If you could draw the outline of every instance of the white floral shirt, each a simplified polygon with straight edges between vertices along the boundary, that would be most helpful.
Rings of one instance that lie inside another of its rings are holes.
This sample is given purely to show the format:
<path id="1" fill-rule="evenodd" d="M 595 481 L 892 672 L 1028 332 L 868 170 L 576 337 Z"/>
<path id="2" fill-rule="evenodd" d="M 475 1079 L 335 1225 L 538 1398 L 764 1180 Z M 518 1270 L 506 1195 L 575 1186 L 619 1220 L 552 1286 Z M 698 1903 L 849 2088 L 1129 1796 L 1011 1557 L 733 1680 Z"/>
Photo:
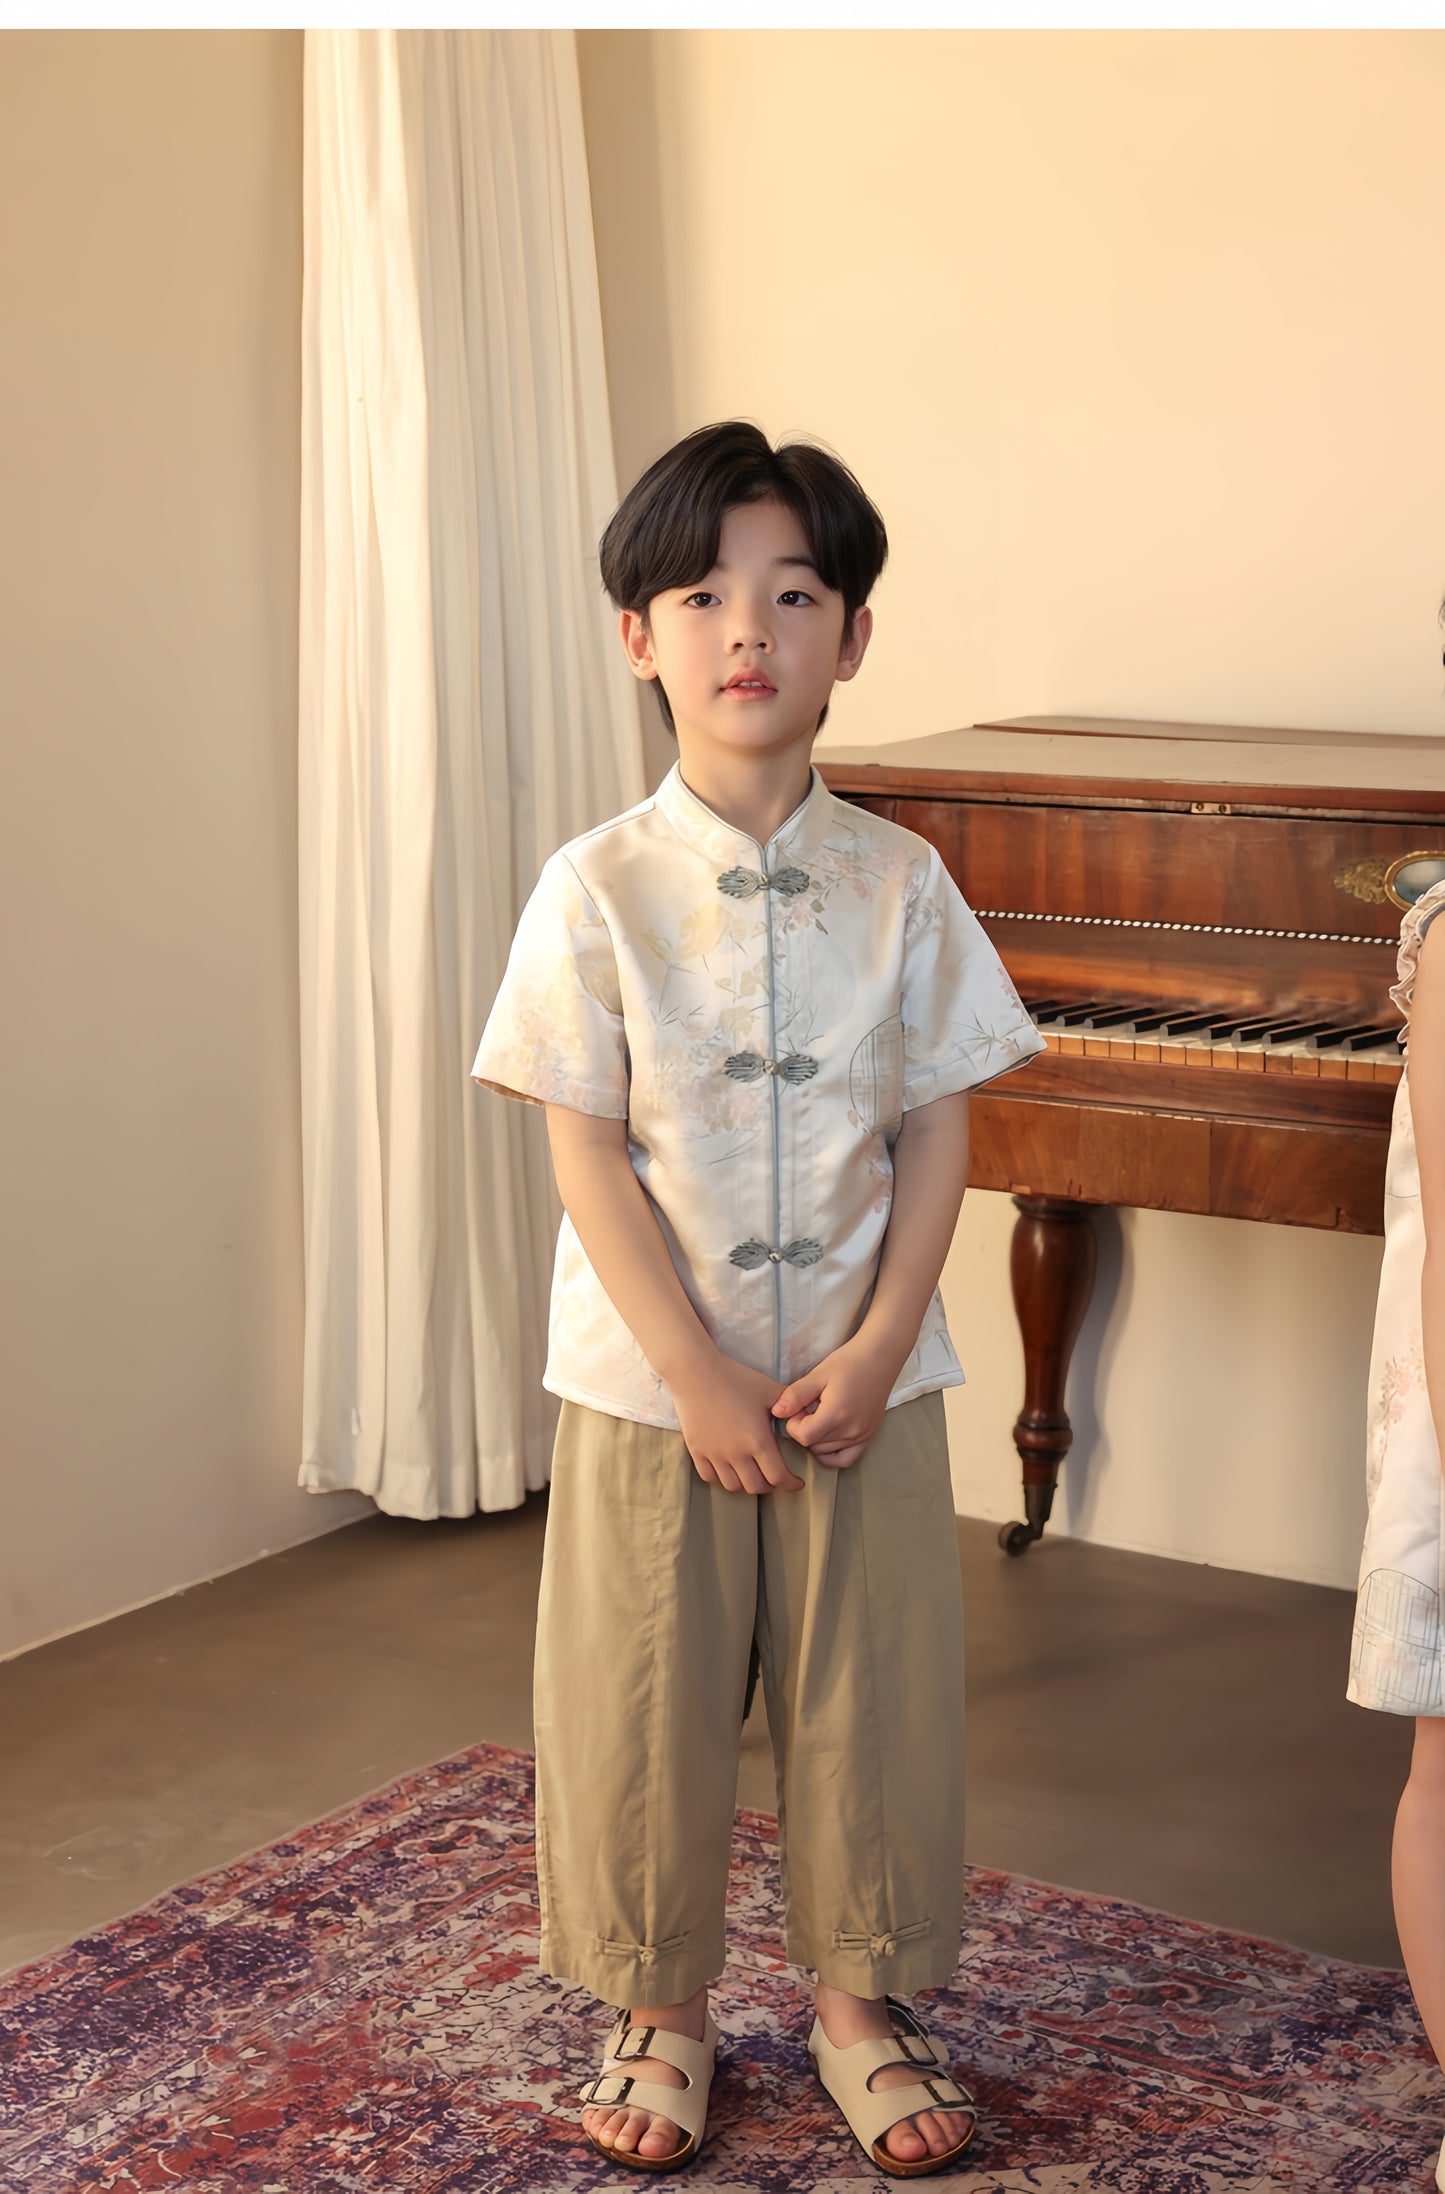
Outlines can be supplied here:
<path id="1" fill-rule="evenodd" d="M 893 1193 L 891 1147 L 907 1110 L 993 1080 L 1045 1048 L 996 953 L 932 848 L 916 835 L 832 796 L 815 770 L 807 798 L 764 847 L 714 814 L 673 769 L 651 799 L 566 845 L 547 862 L 523 914 L 472 1073 L 482 1085 L 517 1097 L 627 1121 L 630 1159 L 654 1209 L 683 1285 L 708 1332 L 726 1354 L 785 1383 L 810 1369 L 859 1328 L 876 1274 Z M 594 1274 L 569 1220 L 557 1245 L 545 1385 L 556 1394 L 624 1418 L 675 1429 L 671 1398 Z M 937 1291 L 888 1405 L 962 1381 Z"/>

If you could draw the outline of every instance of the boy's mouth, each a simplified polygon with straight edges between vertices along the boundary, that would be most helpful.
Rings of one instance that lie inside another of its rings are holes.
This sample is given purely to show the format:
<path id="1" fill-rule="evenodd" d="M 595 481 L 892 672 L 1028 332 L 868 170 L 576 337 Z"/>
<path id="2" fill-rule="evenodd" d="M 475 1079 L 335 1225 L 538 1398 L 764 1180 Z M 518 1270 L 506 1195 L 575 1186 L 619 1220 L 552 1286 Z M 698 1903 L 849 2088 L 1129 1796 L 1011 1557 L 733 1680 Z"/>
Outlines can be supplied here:
<path id="1" fill-rule="evenodd" d="M 767 678 L 756 672 L 739 672 L 725 684 L 723 691 L 756 696 L 772 694 L 777 690 Z"/>

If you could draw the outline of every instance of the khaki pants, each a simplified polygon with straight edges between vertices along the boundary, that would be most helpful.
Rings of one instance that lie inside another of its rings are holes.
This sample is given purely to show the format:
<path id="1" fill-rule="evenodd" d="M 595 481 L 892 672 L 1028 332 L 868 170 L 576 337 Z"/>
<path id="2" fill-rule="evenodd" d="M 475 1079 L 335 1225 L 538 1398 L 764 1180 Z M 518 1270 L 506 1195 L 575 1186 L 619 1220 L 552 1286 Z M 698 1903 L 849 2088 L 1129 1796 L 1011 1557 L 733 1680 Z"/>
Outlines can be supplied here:
<path id="1" fill-rule="evenodd" d="M 945 1984 L 959 1951 L 963 1879 L 962 1608 L 942 1397 L 936 1392 L 894 1407 L 857 1463 L 836 1471 L 785 1439 L 785 1453 L 804 1490 L 759 1497 L 723 1491 L 698 1479 L 680 1435 L 564 1403 L 556 1442 L 539 1608 L 536 1680 L 537 1830 L 543 1969 L 618 2005 L 678 2002 L 718 1975 L 724 1963 L 724 1907 L 747 1668 L 756 1632 L 777 1768 L 787 1955 L 831 1985 L 868 1997 Z"/>

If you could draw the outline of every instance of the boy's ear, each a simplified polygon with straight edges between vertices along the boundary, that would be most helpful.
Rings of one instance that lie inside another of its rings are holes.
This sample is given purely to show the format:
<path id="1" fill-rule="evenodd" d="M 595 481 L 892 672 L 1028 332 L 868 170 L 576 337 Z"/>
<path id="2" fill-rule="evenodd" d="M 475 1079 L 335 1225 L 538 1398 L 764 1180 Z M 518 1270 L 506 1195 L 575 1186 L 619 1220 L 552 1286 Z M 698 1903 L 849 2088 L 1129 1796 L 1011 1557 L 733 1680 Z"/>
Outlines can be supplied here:
<path id="1" fill-rule="evenodd" d="M 619 629 L 627 661 L 635 676 L 642 680 L 655 680 L 659 674 L 652 652 L 652 645 L 643 613 L 625 608 L 620 614 Z"/>
<path id="2" fill-rule="evenodd" d="M 873 614 L 870 607 L 863 606 L 857 612 L 841 643 L 835 677 L 839 681 L 851 679 L 859 669 L 871 637 L 873 626 Z"/>

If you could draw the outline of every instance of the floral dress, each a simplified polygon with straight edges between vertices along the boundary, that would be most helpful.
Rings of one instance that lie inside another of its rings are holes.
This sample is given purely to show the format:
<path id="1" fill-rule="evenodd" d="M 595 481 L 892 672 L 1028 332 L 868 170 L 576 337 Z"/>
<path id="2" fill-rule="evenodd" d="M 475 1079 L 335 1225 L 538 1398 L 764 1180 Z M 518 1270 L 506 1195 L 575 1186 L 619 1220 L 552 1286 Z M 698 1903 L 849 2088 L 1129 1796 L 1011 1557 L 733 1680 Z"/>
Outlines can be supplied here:
<path id="1" fill-rule="evenodd" d="M 1385 1239 L 1370 1371 L 1367 1458 L 1368 1521 L 1362 1555 L 1347 1696 L 1362 1706 L 1413 1716 L 1445 1714 L 1445 1644 L 1441 1619 L 1445 1534 L 1441 1460 L 1425 1381 L 1421 1303 L 1424 1231 L 1408 1072 L 1401 1078 L 1394 1110 L 1385 1186 Z M 1431 887 L 1403 918 L 1394 1001 L 1408 1017 L 1423 936 L 1445 904 L 1444 879 Z"/>

